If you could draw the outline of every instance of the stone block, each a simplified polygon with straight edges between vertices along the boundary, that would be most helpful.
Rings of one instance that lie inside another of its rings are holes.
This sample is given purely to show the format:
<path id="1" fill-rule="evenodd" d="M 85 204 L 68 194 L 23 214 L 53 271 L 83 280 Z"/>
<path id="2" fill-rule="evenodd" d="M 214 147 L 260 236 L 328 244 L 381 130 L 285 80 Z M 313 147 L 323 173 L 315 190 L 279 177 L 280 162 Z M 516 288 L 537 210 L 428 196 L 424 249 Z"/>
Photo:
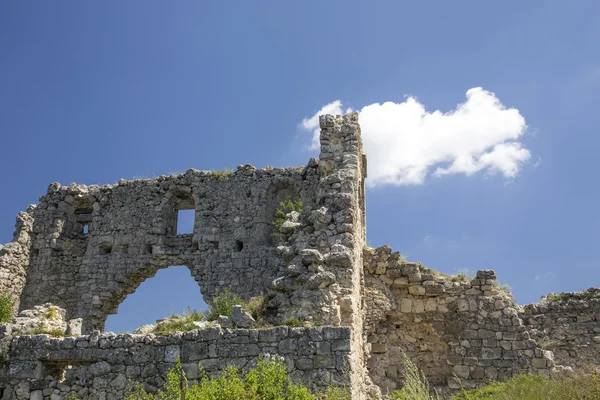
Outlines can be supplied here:
<path id="1" fill-rule="evenodd" d="M 181 350 L 179 345 L 170 345 L 165 348 L 165 352 L 164 361 L 170 363 L 174 363 L 176 360 L 181 354 Z"/>

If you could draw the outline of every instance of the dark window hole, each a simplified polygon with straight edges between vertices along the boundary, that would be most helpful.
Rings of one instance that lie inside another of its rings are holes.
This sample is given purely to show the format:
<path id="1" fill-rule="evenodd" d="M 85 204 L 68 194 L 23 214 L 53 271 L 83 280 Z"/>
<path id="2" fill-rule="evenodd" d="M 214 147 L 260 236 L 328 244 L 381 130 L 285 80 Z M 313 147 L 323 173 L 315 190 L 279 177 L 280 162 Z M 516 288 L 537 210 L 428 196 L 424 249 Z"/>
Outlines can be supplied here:
<path id="1" fill-rule="evenodd" d="M 153 246 L 152 244 L 147 244 L 146 247 L 146 251 L 148 254 L 152 254 Z"/>
<path id="2" fill-rule="evenodd" d="M 112 253 L 112 245 L 107 243 L 104 243 L 100 245 L 100 254 L 108 254 Z"/>
<path id="3" fill-rule="evenodd" d="M 238 240 L 236 242 L 236 250 L 238 251 L 242 251 L 243 247 L 244 247 L 244 243 L 242 241 Z"/>

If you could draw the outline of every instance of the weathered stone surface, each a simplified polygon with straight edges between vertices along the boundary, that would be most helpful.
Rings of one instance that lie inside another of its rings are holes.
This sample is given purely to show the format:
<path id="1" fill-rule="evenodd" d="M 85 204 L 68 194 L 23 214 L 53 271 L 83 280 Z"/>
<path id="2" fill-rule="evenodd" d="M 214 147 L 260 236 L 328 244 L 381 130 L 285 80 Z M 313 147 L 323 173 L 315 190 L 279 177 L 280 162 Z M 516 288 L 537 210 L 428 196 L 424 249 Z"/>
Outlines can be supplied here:
<path id="1" fill-rule="evenodd" d="M 238 327 L 243 328 L 247 328 L 256 322 L 249 312 L 244 311 L 241 305 L 234 305 L 232 308 L 232 313 L 231 318 L 234 324 Z"/>
<path id="2" fill-rule="evenodd" d="M 306 383 L 325 384 L 316 380 L 314 376 L 329 376 L 339 382 L 349 382 L 346 365 L 335 361 L 351 357 L 351 337 L 348 328 L 327 327 L 327 335 L 323 334 L 322 328 L 294 328 L 296 338 L 290 338 L 288 326 L 259 330 L 240 329 L 225 331 L 218 328 L 210 328 L 208 334 L 188 339 L 183 335 L 164 337 L 149 335 L 114 334 L 108 333 L 101 334 L 92 349 L 76 347 L 68 353 L 64 352 L 65 345 L 75 338 L 53 338 L 42 340 L 35 336 L 14 338 L 11 347 L 9 368 L 18 368 L 25 364 L 36 364 L 36 355 L 44 351 L 46 362 L 53 363 L 64 361 L 66 353 L 71 359 L 88 360 L 85 364 L 78 365 L 66 370 L 62 381 L 58 382 L 52 377 L 37 376 L 34 389 L 31 379 L 18 374 L 10 376 L 5 392 L 17 399 L 44 399 L 56 394 L 66 398 L 68 393 L 77 393 L 80 399 L 94 399 L 93 393 L 101 393 L 103 398 L 123 398 L 128 376 L 146 387 L 154 387 L 164 376 L 165 371 L 180 357 L 188 379 L 199 378 L 198 365 L 203 366 L 208 373 L 217 372 L 231 364 L 246 367 L 253 365 L 260 354 L 269 357 L 282 357 L 285 363 L 293 366 L 292 375 Z M 314 351 L 300 353 L 298 338 L 305 339 L 314 338 L 306 341 Z M 103 348 L 99 345 L 106 338 L 114 345 L 109 348 Z M 255 343 L 246 343 L 243 338 L 256 337 Z M 77 340 L 90 342 L 90 336 L 80 336 Z M 131 338 L 135 344 L 129 347 L 125 344 Z"/>

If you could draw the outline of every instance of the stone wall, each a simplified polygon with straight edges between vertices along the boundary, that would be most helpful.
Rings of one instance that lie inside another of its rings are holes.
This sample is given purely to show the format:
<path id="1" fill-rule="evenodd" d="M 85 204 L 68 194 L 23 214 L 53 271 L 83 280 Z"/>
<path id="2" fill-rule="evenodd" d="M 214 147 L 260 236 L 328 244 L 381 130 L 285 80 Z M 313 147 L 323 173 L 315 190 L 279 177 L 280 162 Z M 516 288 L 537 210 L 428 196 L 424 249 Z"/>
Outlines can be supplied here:
<path id="1" fill-rule="evenodd" d="M 562 364 L 582 366 L 595 357 L 599 332 L 598 293 L 565 295 L 560 301 L 522 307 L 514 305 L 511 295 L 498 287 L 494 271 L 480 270 L 475 278 L 445 276 L 405 260 L 387 246 L 372 250 L 366 246 L 365 197 L 366 159 L 363 153 L 357 112 L 342 116 L 321 116 L 320 157 L 299 168 L 257 169 L 250 165 L 239 166 L 235 172 L 190 170 L 184 173 L 99 186 L 51 184 L 39 204 L 18 215 L 14 241 L 0 248 L 0 291 L 11 295 L 22 314 L 50 302 L 66 310 L 59 329 L 89 333 L 103 330 L 107 316 L 146 279 L 153 276 L 159 269 L 174 265 L 187 265 L 207 301 L 226 287 L 245 298 L 260 294 L 267 295 L 268 322 L 279 326 L 288 318 L 298 318 L 309 326 L 345 327 L 333 328 L 218 331 L 210 330 L 165 338 L 105 334 L 63 339 L 21 337 L 4 340 L 0 348 L 10 350 L 4 363 L 4 385 L 20 398 L 45 396 L 58 389 L 61 395 L 86 388 L 88 395 L 121 396 L 123 376 L 142 379 L 147 385 L 158 386 L 170 361 L 171 349 L 179 348 L 188 371 L 197 360 L 217 369 L 232 361 L 247 366 L 262 351 L 285 353 L 293 375 L 315 385 L 326 371 L 350 382 L 354 400 L 380 396 L 402 386 L 403 352 L 417 363 L 434 385 L 442 389 L 465 387 L 478 387 L 491 380 L 501 380 L 520 372 L 548 374 L 564 370 L 553 360 L 553 348 Z M 194 210 L 194 232 L 181 234 L 176 230 L 179 210 Z M 43 380 L 46 368 L 66 368 L 67 381 L 49 383 Z M 284 200 L 302 201 L 300 212 L 278 213 Z M 148 369 L 131 361 L 138 349 L 149 364 Z M 187 347 L 203 354 L 198 360 L 187 357 Z M 348 363 L 343 372 L 337 358 L 341 357 Z M 275 340 L 261 340 L 274 332 Z M 281 226 L 273 226 L 277 214 Z M 252 354 L 245 354 L 243 348 L 252 348 Z M 334 331 L 346 336 L 333 338 Z"/>
<path id="2" fill-rule="evenodd" d="M 277 248 L 288 261 L 285 273 L 273 282 L 277 294 L 271 302 L 282 316 L 296 316 L 318 325 L 350 326 L 356 332 L 362 332 L 363 322 L 361 310 L 363 306 L 361 289 L 363 280 L 362 251 L 365 244 L 364 182 L 366 171 L 357 112 L 342 116 L 320 116 L 321 133 L 320 137 L 321 151 L 318 164 L 321 178 L 318 186 L 315 207 L 307 216 L 302 229 L 297 229 L 289 238 L 286 244 Z M 351 380 L 355 398 L 363 398 L 363 388 L 370 386 L 363 359 L 364 338 L 361 333 L 354 336 Z"/>
<path id="3" fill-rule="evenodd" d="M 384 394 L 402 386 L 403 352 L 419 366 L 433 385 L 444 391 L 452 389 L 480 387 L 491 380 L 504 380 L 520 372 L 548 374 L 556 370 L 552 352 L 539 348 L 520 319 L 511 295 L 498 287 L 494 271 L 486 270 L 478 271 L 475 278 L 442 276 L 416 263 L 404 261 L 399 253 L 392 253 L 390 246 L 383 246 L 377 249 L 365 249 L 365 294 L 366 308 L 365 329 L 369 346 L 367 355 L 369 372 L 373 381 L 379 386 Z"/>
<path id="4" fill-rule="evenodd" d="M 0 293 L 11 296 L 13 302 L 15 311 L 19 309 L 21 295 L 26 281 L 28 267 L 30 263 L 30 254 L 32 235 L 34 206 L 30 206 L 26 212 L 19 213 L 16 219 L 16 225 L 13 237 L 13 241 L 4 246 L 0 245 Z"/>
<path id="5" fill-rule="evenodd" d="M 11 337 L 6 325 L 1 325 L 0 340 L 9 342 L 8 356 L 10 360 L 0 372 L 0 397 L 5 400 L 11 399 L 22 400 L 63 399 L 72 394 L 81 400 L 103 399 L 112 400 L 122 399 L 132 381 L 141 383 L 148 390 L 153 391 L 162 386 L 168 369 L 173 367 L 178 356 L 189 380 L 199 378 L 199 365 L 209 374 L 215 374 L 228 365 L 236 365 L 246 369 L 255 365 L 259 355 L 282 356 L 292 379 L 322 388 L 332 380 L 348 385 L 348 370 L 350 366 L 351 330 L 346 327 L 293 328 L 281 327 L 260 330 L 252 329 L 223 330 L 218 327 L 167 336 L 97 333 L 80 337 L 52 338 L 47 335 Z"/>
<path id="6" fill-rule="evenodd" d="M 229 287 L 237 294 L 247 297 L 267 291 L 284 262 L 277 252 L 271 236 L 273 216 L 282 199 L 301 200 L 307 210 L 313 210 L 319 177 L 316 167 L 258 170 L 251 166 L 242 166 L 229 175 L 190 170 L 184 174 L 147 180 L 121 181 L 115 185 L 93 186 L 52 184 L 31 214 L 33 221 L 31 254 L 26 283 L 21 299 L 21 308 L 30 308 L 35 305 L 50 302 L 66 309 L 69 318 L 84 318 L 84 331 L 102 330 L 108 314 L 115 313 L 120 303 L 146 279 L 153 276 L 159 269 L 174 265 L 187 265 L 207 301 L 219 290 Z M 195 209 L 195 225 L 193 234 L 176 234 L 177 210 L 190 208 Z"/>
<path id="7" fill-rule="evenodd" d="M 532 338 L 542 347 L 554 353 L 556 362 L 583 370 L 597 369 L 600 358 L 600 288 L 591 288 L 584 292 L 553 294 L 543 298 L 541 303 L 530 304 L 519 309 L 519 315 L 523 320 Z"/>

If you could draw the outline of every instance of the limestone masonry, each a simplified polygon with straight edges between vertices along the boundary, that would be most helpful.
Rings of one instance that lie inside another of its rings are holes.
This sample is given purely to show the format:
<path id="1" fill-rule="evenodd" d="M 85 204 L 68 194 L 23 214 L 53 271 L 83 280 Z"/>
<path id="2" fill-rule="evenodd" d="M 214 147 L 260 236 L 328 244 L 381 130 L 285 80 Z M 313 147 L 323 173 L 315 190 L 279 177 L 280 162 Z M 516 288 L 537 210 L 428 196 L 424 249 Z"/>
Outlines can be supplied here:
<path id="1" fill-rule="evenodd" d="M 189 379 L 197 378 L 198 364 L 213 374 L 229 364 L 251 367 L 260 355 L 283 358 L 293 379 L 299 379 L 313 387 L 323 387 L 331 380 L 350 385 L 354 399 L 379 398 L 402 386 L 403 353 L 412 358 L 441 392 L 481 386 L 492 380 L 501 380 L 521 372 L 544 374 L 564 373 L 598 364 L 600 340 L 600 290 L 550 297 L 541 303 L 522 307 L 514 304 L 510 294 L 498 286 L 494 270 L 480 270 L 474 278 L 442 275 L 403 258 L 386 245 L 373 250 L 366 245 L 365 198 L 366 158 L 363 154 L 357 112 L 342 116 L 321 116 L 321 155 L 301 168 L 257 168 L 244 164 L 231 173 L 190 170 L 183 174 L 97 186 L 51 184 L 39 202 L 18 215 L 14 240 L 0 248 L 0 292 L 13 296 L 16 316 L 11 324 L 0 324 L 0 399 L 64 399 L 72 395 L 80 399 L 122 399 L 130 380 L 139 382 L 152 391 L 163 384 L 166 372 L 179 356 Z M 267 297 L 267 322 L 275 327 L 263 329 L 235 329 L 228 323 L 169 336 L 103 333 L 106 319 L 144 281 L 160 269 L 175 265 L 187 265 L 207 301 L 226 288 L 246 299 L 260 294 Z M 195 210 L 194 230 L 188 234 L 177 234 L 177 217 L 179 210 Z M 280 223 L 274 224 L 283 201 L 303 202 L 301 212 L 289 212 Z M 292 317 L 304 322 L 304 328 L 281 326 Z M 40 325 L 64 338 L 38 334 Z"/>

